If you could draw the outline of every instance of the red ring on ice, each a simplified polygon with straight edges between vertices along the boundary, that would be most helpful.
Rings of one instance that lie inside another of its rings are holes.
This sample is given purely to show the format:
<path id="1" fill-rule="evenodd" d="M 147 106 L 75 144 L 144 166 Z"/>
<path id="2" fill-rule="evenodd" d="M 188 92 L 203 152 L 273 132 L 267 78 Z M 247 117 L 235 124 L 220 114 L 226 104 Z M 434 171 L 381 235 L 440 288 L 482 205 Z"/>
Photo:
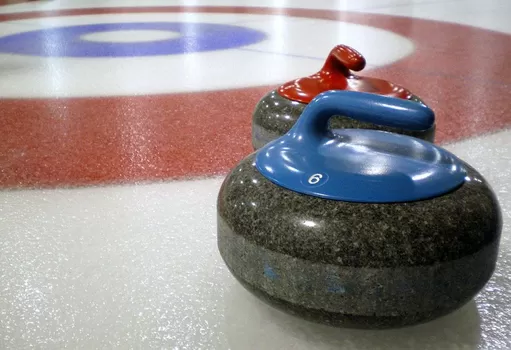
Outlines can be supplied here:
<path id="1" fill-rule="evenodd" d="M 251 114 L 255 105 L 262 95 L 277 86 L 265 86 L 241 89 L 145 96 L 50 99 L 0 99 L 2 137 L 0 141 L 0 187 L 5 188 L 37 186 L 70 186 L 175 179 L 223 174 L 251 151 L 250 132 Z M 212 7 L 144 7 L 71 9 L 55 11 L 0 14 L 0 21 L 58 16 L 93 15 L 120 13 L 177 13 L 181 12 L 278 15 L 344 21 L 388 30 L 412 39 L 417 47 L 414 53 L 388 66 L 366 71 L 367 75 L 390 80 L 408 88 L 422 98 L 435 110 L 437 118 L 437 142 L 444 143 L 499 130 L 511 126 L 511 115 L 508 111 L 511 82 L 511 35 L 464 25 L 397 16 L 288 8 L 236 7 Z"/>

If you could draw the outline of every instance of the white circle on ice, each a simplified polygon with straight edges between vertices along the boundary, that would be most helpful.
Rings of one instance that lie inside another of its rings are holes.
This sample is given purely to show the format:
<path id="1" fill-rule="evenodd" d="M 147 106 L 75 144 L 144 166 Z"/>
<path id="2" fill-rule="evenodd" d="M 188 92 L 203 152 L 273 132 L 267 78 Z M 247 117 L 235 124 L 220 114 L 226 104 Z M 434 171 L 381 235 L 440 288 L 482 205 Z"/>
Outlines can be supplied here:
<path id="1" fill-rule="evenodd" d="M 181 36 L 179 33 L 169 31 L 157 30 L 117 30 L 113 31 L 109 31 L 86 34 L 80 37 L 81 40 L 96 42 L 125 43 L 147 42 L 165 40 L 177 38 Z"/>
<path id="2" fill-rule="evenodd" d="M 0 54 L 0 63 L 3 68 L 0 84 L 0 97 L 21 98 L 68 97 L 121 96 L 195 92 L 280 84 L 292 79 L 312 74 L 319 70 L 331 49 L 338 44 L 346 44 L 361 52 L 369 63 L 362 74 L 369 75 L 371 68 L 390 64 L 413 53 L 414 45 L 410 39 L 389 31 L 357 24 L 326 20 L 269 15 L 189 13 L 143 13 L 139 14 L 115 14 L 53 17 L 0 22 L 0 36 L 53 27 L 101 23 L 145 22 L 179 22 L 218 23 L 242 26 L 266 32 L 268 38 L 262 42 L 233 49 L 175 55 L 113 58 L 69 58 L 39 57 L 8 54 Z M 98 33 L 92 36 L 92 40 L 107 40 L 103 35 Z M 137 40 L 145 35 L 139 34 Z M 154 35 L 145 36 L 154 39 Z"/>

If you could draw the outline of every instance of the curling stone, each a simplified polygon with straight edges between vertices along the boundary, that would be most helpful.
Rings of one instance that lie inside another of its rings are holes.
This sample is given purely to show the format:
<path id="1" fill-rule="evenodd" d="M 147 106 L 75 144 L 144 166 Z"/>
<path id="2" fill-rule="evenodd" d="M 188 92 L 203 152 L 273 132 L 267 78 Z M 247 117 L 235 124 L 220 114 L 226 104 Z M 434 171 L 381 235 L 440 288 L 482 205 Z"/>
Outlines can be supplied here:
<path id="1" fill-rule="evenodd" d="M 301 78 L 288 82 L 267 94 L 258 102 L 252 116 L 252 144 L 255 150 L 288 132 L 303 112 L 309 102 L 320 93 L 330 90 L 341 90 L 365 92 L 414 101 L 421 104 L 425 104 L 421 99 L 403 87 L 385 80 L 354 75 L 351 71 L 361 71 L 365 66 L 366 62 L 364 57 L 359 52 L 345 45 L 339 45 L 332 49 L 321 70 L 317 73 L 308 77 Z M 334 129 L 353 128 L 383 130 L 408 135 L 429 141 L 434 143 L 435 131 L 435 122 L 421 130 L 410 130 L 387 125 L 380 120 L 373 120 L 369 122 L 364 122 L 345 116 L 334 116 L 330 121 L 330 127 Z"/>
<path id="2" fill-rule="evenodd" d="M 428 121 L 433 112 L 426 106 L 409 101 L 389 98 L 373 94 L 344 91 L 330 91 L 318 95 L 304 110 L 302 115 L 289 132 L 243 159 L 226 177 L 219 192 L 217 206 L 218 232 L 218 249 L 229 270 L 247 289 L 272 305 L 304 318 L 335 326 L 361 328 L 379 328 L 400 327 L 426 322 L 454 311 L 472 299 L 485 285 L 493 273 L 496 263 L 502 225 L 500 206 L 490 186 L 477 170 L 451 153 L 429 142 L 408 136 L 378 130 L 352 129 L 330 130 L 327 123 L 333 115 L 346 115 L 356 120 L 365 121 L 377 116 L 383 119 Z"/>

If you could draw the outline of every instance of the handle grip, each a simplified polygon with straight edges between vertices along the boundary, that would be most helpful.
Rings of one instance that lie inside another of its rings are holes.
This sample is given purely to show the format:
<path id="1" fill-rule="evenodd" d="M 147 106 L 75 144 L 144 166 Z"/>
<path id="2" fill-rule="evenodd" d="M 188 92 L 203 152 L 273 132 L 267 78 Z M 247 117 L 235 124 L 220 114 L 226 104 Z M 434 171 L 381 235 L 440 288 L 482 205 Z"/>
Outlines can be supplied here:
<path id="1" fill-rule="evenodd" d="M 278 91 L 281 96 L 288 99 L 306 104 L 311 102 L 320 93 L 331 90 L 346 90 L 364 92 L 369 92 L 377 94 L 391 96 L 402 99 L 410 99 L 412 96 L 411 92 L 404 88 L 387 80 L 375 78 L 358 76 L 352 73 L 363 70 L 366 65 L 366 60 L 358 51 L 346 45 L 337 45 L 331 50 L 320 71 L 312 75 L 287 82 L 279 87 Z"/>
<path id="2" fill-rule="evenodd" d="M 324 92 L 315 97 L 306 107 L 290 132 L 295 139 L 302 140 L 314 138 L 323 138 L 329 134 L 328 123 L 330 118 L 335 115 L 345 116 L 359 121 L 371 123 L 382 126 L 393 127 L 408 130 L 426 130 L 433 126 L 435 119 L 434 112 L 428 107 L 417 102 L 364 92 L 346 91 L 332 91 Z"/>
<path id="3" fill-rule="evenodd" d="M 334 74 L 338 72 L 347 77 L 351 76 L 350 70 L 356 71 L 360 71 L 364 69 L 366 64 L 366 61 L 362 54 L 350 47 L 345 45 L 338 45 L 331 50 L 327 59 L 320 73 L 327 74 Z"/>

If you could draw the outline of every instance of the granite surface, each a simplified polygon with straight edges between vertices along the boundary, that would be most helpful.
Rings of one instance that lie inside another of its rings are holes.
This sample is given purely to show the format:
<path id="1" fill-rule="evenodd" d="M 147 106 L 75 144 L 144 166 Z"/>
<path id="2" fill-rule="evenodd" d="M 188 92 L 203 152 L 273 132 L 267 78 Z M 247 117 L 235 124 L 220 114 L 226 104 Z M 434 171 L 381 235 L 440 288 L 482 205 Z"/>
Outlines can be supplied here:
<path id="1" fill-rule="evenodd" d="M 493 191 L 477 171 L 466 164 L 468 172 L 467 181 L 459 188 L 443 196 L 415 202 L 388 204 L 368 204 L 326 200 L 293 192 L 274 185 L 256 170 L 253 154 L 241 161 L 225 179 L 218 197 L 218 246 L 223 259 L 230 270 L 245 287 L 272 304 L 302 317 L 329 324 L 350 327 L 379 328 L 411 325 L 436 318 L 459 308 L 477 294 L 492 275 L 496 263 L 502 223 L 500 209 Z"/>
<path id="2" fill-rule="evenodd" d="M 258 103 L 253 113 L 252 122 L 252 141 L 253 147 L 257 150 L 269 142 L 283 135 L 289 131 L 295 123 L 307 105 L 296 101 L 292 101 L 279 95 L 277 91 L 273 90 L 264 96 Z M 405 130 L 397 128 L 376 125 L 371 123 L 362 122 L 345 116 L 333 116 L 330 121 L 330 129 L 336 129 L 351 128 L 380 130 L 403 134 L 434 142 L 436 125 L 429 129 L 421 131 L 411 130 Z M 412 100 L 423 103 L 416 95 Z"/>

